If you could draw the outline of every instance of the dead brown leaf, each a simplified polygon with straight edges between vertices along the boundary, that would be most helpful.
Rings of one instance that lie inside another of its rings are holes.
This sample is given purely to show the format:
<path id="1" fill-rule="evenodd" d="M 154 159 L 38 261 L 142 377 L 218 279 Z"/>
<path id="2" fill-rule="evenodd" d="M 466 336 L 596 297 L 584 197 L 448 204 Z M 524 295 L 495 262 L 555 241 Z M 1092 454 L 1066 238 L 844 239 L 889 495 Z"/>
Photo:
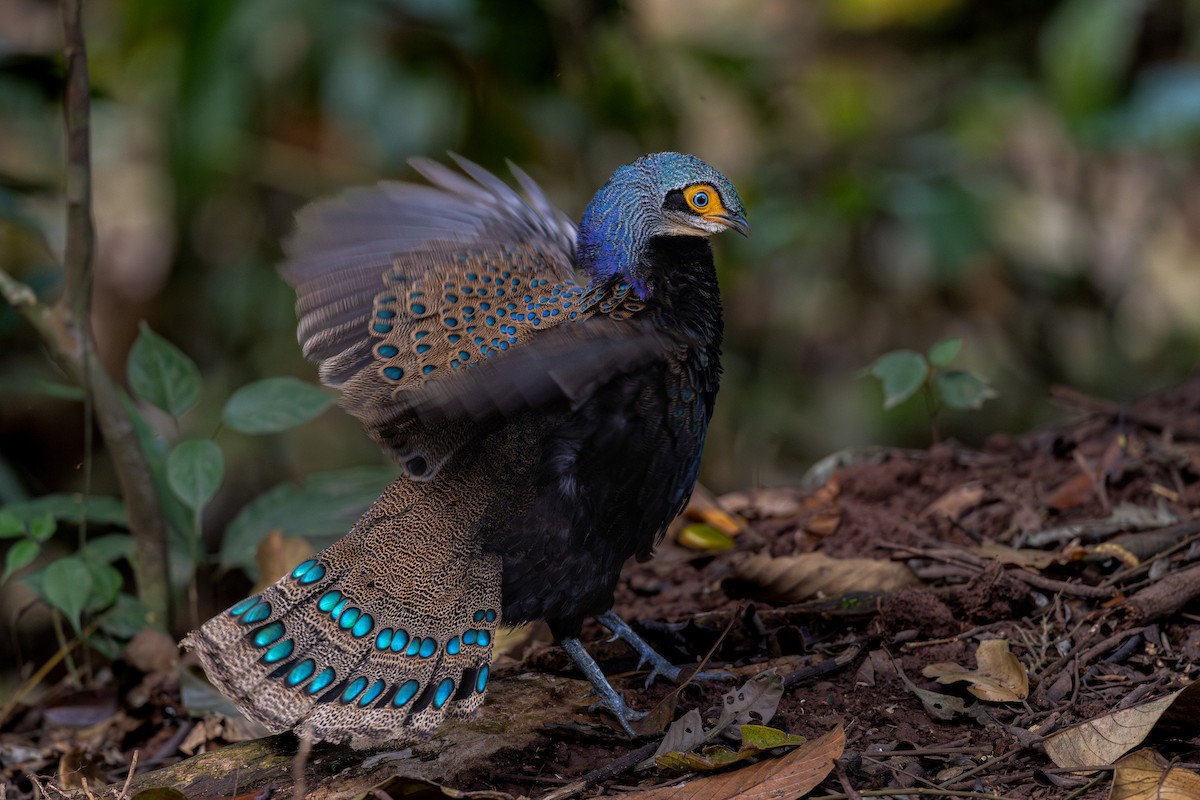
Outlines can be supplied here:
<path id="1" fill-rule="evenodd" d="M 961 698 L 920 688 L 910 680 L 904 672 L 893 660 L 890 665 L 904 684 L 922 703 L 928 715 L 934 720 L 948 721 L 959 715 L 966 713 L 965 704 Z"/>
<path id="2" fill-rule="evenodd" d="M 179 658 L 179 649 L 174 638 L 157 628 L 147 627 L 138 632 L 122 651 L 123 660 L 145 674 L 172 671 Z"/>
<path id="3" fill-rule="evenodd" d="M 840 725 L 832 731 L 800 746 L 781 758 L 765 760 L 744 768 L 670 786 L 624 794 L 622 800 L 736 800 L 776 800 L 780 798 L 798 798 L 815 788 L 832 770 L 835 762 L 843 753 L 845 746 L 844 733 Z"/>
<path id="4" fill-rule="evenodd" d="M 1043 742 L 1046 752 L 1058 767 L 1083 769 L 1110 765 L 1143 741 L 1153 732 L 1160 728 L 1168 731 L 1173 729 L 1194 730 L 1194 722 L 1200 715 L 1200 683 L 1193 683 L 1175 693 L 1132 707 L 1118 710 L 1052 734 Z"/>
<path id="5" fill-rule="evenodd" d="M 1060 561 L 1060 557 L 1057 553 L 1029 548 L 1015 548 L 993 542 L 985 542 L 975 547 L 969 548 L 969 552 L 982 557 L 1008 565 L 1019 566 L 1039 570 L 1044 569 Z"/>
<path id="6" fill-rule="evenodd" d="M 764 594 L 777 602 L 794 603 L 814 598 L 837 597 L 851 592 L 870 591 L 888 592 L 909 586 L 920 585 L 920 580 L 906 565 L 896 562 L 873 559 L 834 559 L 818 551 L 794 556 L 773 557 L 765 553 L 758 554 L 738 565 L 735 572 L 738 578 L 762 588 Z"/>
<path id="7" fill-rule="evenodd" d="M 823 537 L 830 535 L 836 531 L 841 522 L 842 512 L 838 499 L 840 494 L 840 483 L 835 475 L 813 493 L 802 501 L 799 514 L 804 530 L 814 536 Z"/>
<path id="8" fill-rule="evenodd" d="M 1028 673 L 1018 658 L 1010 652 L 1008 641 L 1003 638 L 981 641 L 976 651 L 977 670 L 969 670 L 952 663 L 939 663 L 927 665 L 922 672 L 927 677 L 936 678 L 939 683 L 946 684 L 964 681 L 969 683 L 968 691 L 976 697 L 987 702 L 1020 702 L 1028 696 Z"/>
<path id="9" fill-rule="evenodd" d="M 535 627 L 529 623 L 515 627 L 500 626 L 496 631 L 493 646 L 493 659 L 511 653 L 524 645 L 532 636 Z"/>
<path id="10" fill-rule="evenodd" d="M 1050 495 L 1046 502 L 1047 507 L 1060 512 L 1068 511 L 1083 505 L 1095 497 L 1107 506 L 1105 487 L 1108 481 L 1120 474 L 1124 459 L 1124 451 L 1127 441 L 1123 434 L 1116 434 L 1112 439 L 1097 464 L 1093 465 L 1077 452 L 1075 457 L 1079 467 L 1079 472 L 1058 486 Z"/>
<path id="11" fill-rule="evenodd" d="M 1116 761 L 1110 800 L 1193 800 L 1200 797 L 1200 775 L 1179 767 L 1169 767 L 1169 762 L 1154 750 L 1147 748 L 1132 753 Z"/>
<path id="12" fill-rule="evenodd" d="M 260 543 L 256 552 L 256 561 L 258 568 L 259 580 L 252 592 L 261 592 L 303 561 L 313 555 L 315 551 L 310 543 L 302 537 L 285 537 L 281 531 L 277 529 L 269 532 Z"/>
<path id="13" fill-rule="evenodd" d="M 960 519 L 966 512 L 978 506 L 985 496 L 984 486 L 978 482 L 968 482 L 950 490 L 934 501 L 921 512 L 921 517 L 934 517 L 939 516 L 954 520 Z"/>
<path id="14" fill-rule="evenodd" d="M 120 703 L 116 691 L 111 687 L 102 687 L 94 689 L 86 689 L 72 692 L 64 696 L 47 701 L 43 708 L 45 719 L 52 724 L 76 728 L 89 728 L 107 721 L 120 711 Z"/>

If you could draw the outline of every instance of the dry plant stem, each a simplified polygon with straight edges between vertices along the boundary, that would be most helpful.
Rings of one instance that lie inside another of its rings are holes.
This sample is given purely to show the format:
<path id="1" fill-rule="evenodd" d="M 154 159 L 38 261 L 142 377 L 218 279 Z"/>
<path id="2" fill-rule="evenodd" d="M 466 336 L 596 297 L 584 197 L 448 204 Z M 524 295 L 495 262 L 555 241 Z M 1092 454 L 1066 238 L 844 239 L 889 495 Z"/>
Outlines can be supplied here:
<path id="1" fill-rule="evenodd" d="M 135 749 L 133 752 L 129 769 L 128 774 L 120 794 L 117 800 L 129 800 L 128 790 L 137 766 L 139 751 Z"/>
<path id="2" fill-rule="evenodd" d="M 65 292 L 54 314 L 59 324 L 36 326 L 57 358 L 90 394 L 101 433 L 112 457 L 125 502 L 136 551 L 134 566 L 139 597 L 152 614 L 152 622 L 162 626 L 169 624 L 169 599 L 166 530 L 149 470 L 120 392 L 99 362 L 91 329 L 90 310 L 94 250 L 90 158 L 90 89 L 85 41 L 82 26 L 82 0 L 62 0 L 67 85 L 65 112 L 68 162 L 66 180 L 67 214 L 67 236 L 64 260 Z M 30 309 L 26 298 L 26 308 L 17 307 L 28 318 L 49 316 L 45 308 Z M 47 328 L 54 328 L 56 335 L 46 339 Z"/>
<path id="3" fill-rule="evenodd" d="M 66 184 L 67 208 L 67 237 L 64 261 L 65 290 L 60 303 L 52 309 L 41 303 L 30 288 L 0 269 L 0 294 L 35 328 L 56 361 L 77 384 L 87 389 L 94 412 L 120 482 L 136 550 L 134 566 L 139 598 L 152 613 L 152 622 L 166 627 L 169 621 L 169 598 L 166 532 L 150 473 L 121 393 L 99 363 L 90 323 L 90 303 L 94 242 L 91 207 L 89 127 L 90 92 L 82 27 L 81 0 L 62 0 L 67 81 L 65 107 L 68 153 Z"/>
<path id="4" fill-rule="evenodd" d="M 83 635 L 79 639 L 69 642 L 52 656 L 14 692 L 8 697 L 4 705 L 0 709 L 0 725 L 7 721 L 13 711 L 24 696 L 44 680 L 49 673 L 59 664 L 80 641 L 91 636 L 98 627 L 98 623 L 94 622 L 84 629 Z"/>

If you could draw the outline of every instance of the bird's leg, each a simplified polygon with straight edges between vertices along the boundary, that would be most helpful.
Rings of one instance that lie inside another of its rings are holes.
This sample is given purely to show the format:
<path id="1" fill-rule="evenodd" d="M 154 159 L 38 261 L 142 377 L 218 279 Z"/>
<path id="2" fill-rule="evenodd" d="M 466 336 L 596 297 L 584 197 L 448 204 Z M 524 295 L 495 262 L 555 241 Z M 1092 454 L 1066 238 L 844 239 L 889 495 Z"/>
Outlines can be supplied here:
<path id="1" fill-rule="evenodd" d="M 614 635 L 613 639 L 621 639 L 631 646 L 639 656 L 638 669 L 647 664 L 651 667 L 645 686 L 649 687 L 660 674 L 673 682 L 677 683 L 682 670 L 659 654 L 613 611 L 609 611 L 596 616 L 597 621 L 609 629 Z M 727 673 L 704 673 L 695 674 L 694 679 L 720 679 L 732 676 Z"/>
<path id="2" fill-rule="evenodd" d="M 637 735 L 630 726 L 629 722 L 644 717 L 647 713 L 633 710 L 625 702 L 620 694 L 611 686 L 596 662 L 587 652 L 578 638 L 561 638 L 560 643 L 592 684 L 595 693 L 600 700 L 592 707 L 600 706 L 612 712 L 624 730 L 633 738 Z"/>

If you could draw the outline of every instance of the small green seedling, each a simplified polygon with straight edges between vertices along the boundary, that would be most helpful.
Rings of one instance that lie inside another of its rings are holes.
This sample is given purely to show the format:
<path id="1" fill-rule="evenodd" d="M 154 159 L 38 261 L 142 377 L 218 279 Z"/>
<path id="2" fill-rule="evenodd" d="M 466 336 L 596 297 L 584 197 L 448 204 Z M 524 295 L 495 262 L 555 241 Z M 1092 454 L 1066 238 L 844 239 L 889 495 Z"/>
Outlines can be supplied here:
<path id="1" fill-rule="evenodd" d="M 880 357 L 864 371 L 882 382 L 884 393 L 884 410 L 890 410 L 921 392 L 925 398 L 934 439 L 938 439 L 936 421 L 943 408 L 958 410 L 979 410 L 987 400 L 996 397 L 996 392 L 979 376 L 967 370 L 948 368 L 962 348 L 963 340 L 958 337 L 943 339 L 931 346 L 925 355 L 906 349 L 895 350 Z"/>

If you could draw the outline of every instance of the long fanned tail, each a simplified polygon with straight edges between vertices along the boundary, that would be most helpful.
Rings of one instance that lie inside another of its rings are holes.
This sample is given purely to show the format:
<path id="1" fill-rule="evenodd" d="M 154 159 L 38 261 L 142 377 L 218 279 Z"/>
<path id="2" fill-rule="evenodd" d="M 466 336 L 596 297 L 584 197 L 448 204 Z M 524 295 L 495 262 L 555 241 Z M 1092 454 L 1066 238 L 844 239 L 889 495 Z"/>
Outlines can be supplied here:
<path id="1" fill-rule="evenodd" d="M 345 537 L 304 563 L 262 593 L 243 600 L 188 635 L 183 644 L 196 651 L 210 679 L 248 716 L 276 732 L 291 728 L 316 741 L 345 742 L 358 747 L 408 744 L 430 734 L 445 718 L 468 716 L 481 705 L 487 684 L 494 633 L 499 621 L 501 574 L 499 557 L 482 553 L 469 521 L 479 519 L 479 510 L 464 509 L 461 494 L 455 500 L 404 480 L 397 481 Z"/>

